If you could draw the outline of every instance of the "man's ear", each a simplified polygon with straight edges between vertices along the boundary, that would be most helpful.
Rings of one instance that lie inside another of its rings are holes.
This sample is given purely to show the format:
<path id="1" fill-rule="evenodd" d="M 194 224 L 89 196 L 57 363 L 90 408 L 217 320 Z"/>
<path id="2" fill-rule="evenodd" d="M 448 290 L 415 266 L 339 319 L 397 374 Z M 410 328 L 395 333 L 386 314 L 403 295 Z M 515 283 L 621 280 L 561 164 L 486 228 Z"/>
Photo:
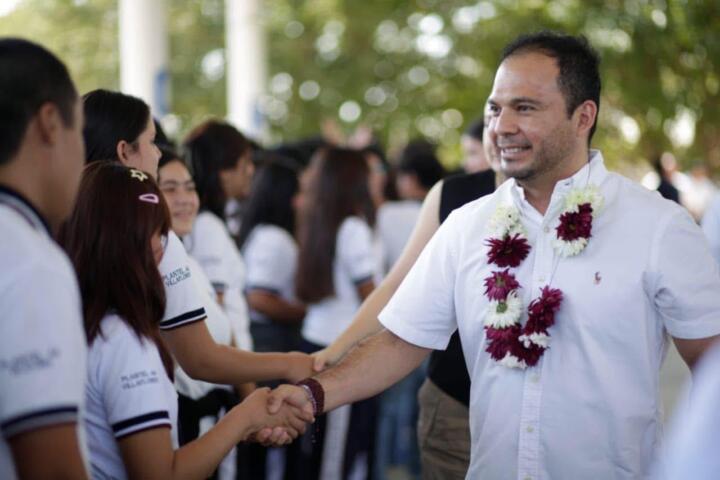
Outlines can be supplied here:
<path id="1" fill-rule="evenodd" d="M 45 143 L 49 145 L 55 144 L 58 140 L 58 137 L 64 127 L 64 123 L 58 107 L 54 103 L 46 102 L 40 108 L 35 116 L 35 121 L 40 139 Z"/>
<path id="2" fill-rule="evenodd" d="M 575 115 L 577 119 L 577 131 L 578 135 L 582 135 L 587 134 L 588 136 L 592 127 L 595 123 L 598 111 L 597 104 L 591 100 L 587 100 L 576 108 Z"/>

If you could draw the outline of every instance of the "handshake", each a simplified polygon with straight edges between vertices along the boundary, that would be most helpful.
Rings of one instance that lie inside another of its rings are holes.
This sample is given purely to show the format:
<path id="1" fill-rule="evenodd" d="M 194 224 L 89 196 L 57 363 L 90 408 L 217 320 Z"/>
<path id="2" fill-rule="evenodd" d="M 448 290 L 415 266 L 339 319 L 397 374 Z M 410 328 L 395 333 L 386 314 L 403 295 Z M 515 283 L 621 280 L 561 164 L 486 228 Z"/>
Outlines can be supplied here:
<path id="1" fill-rule="evenodd" d="M 267 388 L 258 388 L 229 413 L 234 414 L 236 409 L 240 410 L 235 414 L 245 425 L 243 439 L 260 443 L 266 446 L 279 446 L 288 444 L 306 431 L 306 425 L 314 422 L 318 409 L 317 401 L 308 387 L 295 385 L 282 385 L 274 390 Z"/>

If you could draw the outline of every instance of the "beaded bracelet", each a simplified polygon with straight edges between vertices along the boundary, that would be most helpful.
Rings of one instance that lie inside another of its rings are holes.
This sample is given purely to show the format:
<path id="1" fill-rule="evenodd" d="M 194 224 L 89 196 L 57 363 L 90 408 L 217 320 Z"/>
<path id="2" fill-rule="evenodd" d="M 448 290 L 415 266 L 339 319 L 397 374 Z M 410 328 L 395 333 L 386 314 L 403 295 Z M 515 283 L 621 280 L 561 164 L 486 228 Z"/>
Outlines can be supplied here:
<path id="1" fill-rule="evenodd" d="M 321 384 L 316 380 L 312 378 L 307 378 L 297 383 L 296 385 L 302 387 L 308 395 L 313 405 L 313 412 L 316 417 L 324 412 L 324 390 Z"/>

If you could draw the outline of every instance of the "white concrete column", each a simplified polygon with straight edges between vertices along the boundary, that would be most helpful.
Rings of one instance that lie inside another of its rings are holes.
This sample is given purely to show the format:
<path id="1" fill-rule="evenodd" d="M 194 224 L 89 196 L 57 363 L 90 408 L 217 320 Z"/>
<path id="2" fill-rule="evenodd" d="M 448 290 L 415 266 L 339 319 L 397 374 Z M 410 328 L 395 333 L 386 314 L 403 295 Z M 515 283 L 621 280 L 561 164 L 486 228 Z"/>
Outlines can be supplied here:
<path id="1" fill-rule="evenodd" d="M 139 97 L 148 103 L 156 117 L 161 117 L 169 113 L 169 52 L 167 28 L 167 7 L 166 0 L 119 0 L 120 77 L 120 89 L 125 93 Z"/>
<path id="2" fill-rule="evenodd" d="M 267 132 L 267 126 L 260 109 L 260 101 L 266 85 L 266 62 L 264 30 L 260 16 L 261 0 L 225 0 L 226 9 L 225 13 L 227 77 L 227 102 L 228 120 L 245 133 L 255 138 L 263 139 Z"/>

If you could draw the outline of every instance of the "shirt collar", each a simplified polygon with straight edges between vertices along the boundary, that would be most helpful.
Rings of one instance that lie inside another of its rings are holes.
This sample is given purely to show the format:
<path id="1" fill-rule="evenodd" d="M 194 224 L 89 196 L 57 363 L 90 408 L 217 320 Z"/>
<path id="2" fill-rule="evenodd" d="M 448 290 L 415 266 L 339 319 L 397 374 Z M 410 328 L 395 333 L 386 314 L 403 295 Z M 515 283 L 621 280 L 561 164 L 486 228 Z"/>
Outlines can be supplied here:
<path id="1" fill-rule="evenodd" d="M 583 188 L 591 184 L 598 186 L 603 182 L 608 173 L 604 164 L 604 160 L 602 154 L 599 150 L 591 149 L 589 152 L 589 158 L 587 163 L 573 175 L 557 182 L 554 188 L 551 199 L 551 203 L 547 213 L 551 213 L 554 210 L 553 205 L 568 192 L 571 188 Z M 527 209 L 532 209 L 525 199 L 524 189 L 518 185 L 515 179 L 511 179 L 512 184 L 510 189 L 513 201 L 518 208 L 524 213 L 529 213 Z"/>
<path id="2" fill-rule="evenodd" d="M 34 228 L 44 232 L 51 236 L 51 232 L 47 221 L 43 215 L 21 194 L 15 190 L 5 185 L 0 185 L 0 204 L 8 206 L 17 213 Z"/>

